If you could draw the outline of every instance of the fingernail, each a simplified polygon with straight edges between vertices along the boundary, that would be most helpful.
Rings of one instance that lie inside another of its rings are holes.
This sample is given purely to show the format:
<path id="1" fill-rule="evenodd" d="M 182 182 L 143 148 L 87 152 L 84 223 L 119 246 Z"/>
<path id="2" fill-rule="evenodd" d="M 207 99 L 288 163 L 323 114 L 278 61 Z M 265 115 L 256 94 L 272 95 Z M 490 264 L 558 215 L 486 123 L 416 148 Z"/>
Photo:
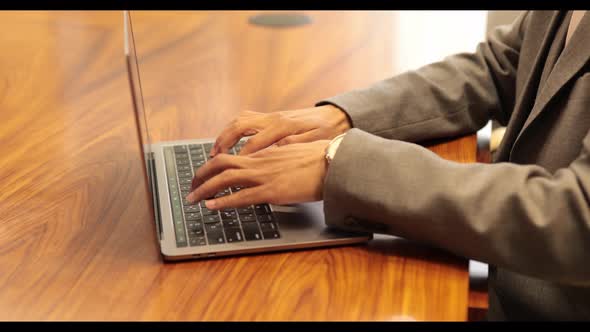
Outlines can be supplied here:
<path id="1" fill-rule="evenodd" d="M 186 198 L 187 201 L 191 203 L 194 203 L 194 194 L 192 191 Z"/>
<path id="2" fill-rule="evenodd" d="M 215 200 L 207 200 L 205 203 L 208 209 L 215 209 L 215 208 L 217 204 Z"/>

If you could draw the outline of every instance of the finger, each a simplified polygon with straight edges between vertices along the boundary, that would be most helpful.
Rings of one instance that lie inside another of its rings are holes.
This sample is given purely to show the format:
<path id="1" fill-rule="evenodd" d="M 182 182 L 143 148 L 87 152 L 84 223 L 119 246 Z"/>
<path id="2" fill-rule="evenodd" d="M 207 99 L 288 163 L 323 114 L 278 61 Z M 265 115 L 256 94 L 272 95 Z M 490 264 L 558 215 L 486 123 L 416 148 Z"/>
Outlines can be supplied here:
<path id="1" fill-rule="evenodd" d="M 230 123 L 221 133 L 217 138 L 210 153 L 211 156 L 215 156 L 219 153 L 226 152 L 238 142 L 242 137 L 256 134 L 258 130 L 264 127 L 263 119 L 260 115 L 265 114 L 263 113 L 248 112 L 246 116 L 243 115 Z M 254 116 L 251 114 L 256 114 L 259 116 Z"/>
<path id="2" fill-rule="evenodd" d="M 222 172 L 206 181 L 187 196 L 187 200 L 190 202 L 200 201 L 213 196 L 219 192 L 231 186 L 252 186 L 258 184 L 253 180 L 257 178 L 254 170 L 246 170 L 230 169 Z"/>
<path id="3" fill-rule="evenodd" d="M 191 186 L 191 190 L 193 190 L 213 176 L 227 169 L 238 168 L 243 168 L 247 165 L 246 158 L 243 157 L 225 154 L 221 154 L 210 160 L 198 169 L 195 173 Z"/>
<path id="4" fill-rule="evenodd" d="M 321 139 L 320 131 L 316 129 L 300 134 L 287 136 L 279 140 L 276 144 L 280 146 L 291 144 L 300 143 L 312 142 Z"/>
<path id="5" fill-rule="evenodd" d="M 249 206 L 249 205 L 265 203 L 268 199 L 267 195 L 268 191 L 266 190 L 265 186 L 257 186 L 255 187 L 245 188 L 234 194 L 221 197 L 206 201 L 207 208 L 212 209 L 219 210 L 230 207 L 239 208 Z"/>
<path id="6" fill-rule="evenodd" d="M 279 140 L 291 134 L 291 132 L 283 126 L 277 125 L 264 130 L 255 135 L 247 141 L 240 151 L 239 155 L 241 156 L 249 154 L 263 149 L 274 144 Z"/>

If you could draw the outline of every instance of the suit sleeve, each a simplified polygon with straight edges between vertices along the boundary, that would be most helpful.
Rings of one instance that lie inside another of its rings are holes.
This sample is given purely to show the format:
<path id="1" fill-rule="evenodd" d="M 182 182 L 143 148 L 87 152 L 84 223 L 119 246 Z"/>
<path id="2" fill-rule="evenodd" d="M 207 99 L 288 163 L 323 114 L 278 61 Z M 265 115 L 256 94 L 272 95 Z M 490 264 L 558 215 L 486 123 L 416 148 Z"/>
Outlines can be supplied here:
<path id="1" fill-rule="evenodd" d="M 365 89 L 355 90 L 321 101 L 315 105 L 333 104 L 347 113 L 354 127 L 387 138 L 415 142 L 432 139 L 462 135 L 475 132 L 493 118 L 505 124 L 508 120 L 515 102 L 515 84 L 521 44 L 525 33 L 528 13 L 523 13 L 513 24 L 499 27 L 492 31 L 485 42 L 480 43 L 474 53 L 459 54 L 445 58 L 443 61 L 431 64 L 414 71 L 410 71 L 377 83 Z"/>
<path id="2" fill-rule="evenodd" d="M 324 206 L 327 224 L 348 230 L 389 234 L 417 241 L 448 250 L 458 255 L 488 263 L 530 276 L 573 285 L 590 285 L 590 162 L 590 135 L 586 136 L 581 154 L 570 165 L 552 174 L 537 165 L 518 165 L 509 163 L 487 164 L 465 164 L 448 161 L 418 145 L 401 141 L 384 139 L 357 129 L 351 129 L 342 141 L 326 175 L 324 191 Z"/>

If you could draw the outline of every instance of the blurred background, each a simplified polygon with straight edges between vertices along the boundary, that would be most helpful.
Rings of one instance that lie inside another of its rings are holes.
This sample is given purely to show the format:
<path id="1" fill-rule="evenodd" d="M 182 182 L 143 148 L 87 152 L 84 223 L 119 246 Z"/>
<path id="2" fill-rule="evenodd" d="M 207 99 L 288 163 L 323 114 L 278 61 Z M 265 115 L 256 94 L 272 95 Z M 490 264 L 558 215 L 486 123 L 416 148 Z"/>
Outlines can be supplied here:
<path id="1" fill-rule="evenodd" d="M 426 64 L 441 60 L 446 56 L 456 53 L 475 51 L 476 45 L 484 39 L 487 32 L 496 26 L 511 23 L 521 11 L 397 11 L 393 13 L 394 72 L 398 72 L 415 69 Z"/>

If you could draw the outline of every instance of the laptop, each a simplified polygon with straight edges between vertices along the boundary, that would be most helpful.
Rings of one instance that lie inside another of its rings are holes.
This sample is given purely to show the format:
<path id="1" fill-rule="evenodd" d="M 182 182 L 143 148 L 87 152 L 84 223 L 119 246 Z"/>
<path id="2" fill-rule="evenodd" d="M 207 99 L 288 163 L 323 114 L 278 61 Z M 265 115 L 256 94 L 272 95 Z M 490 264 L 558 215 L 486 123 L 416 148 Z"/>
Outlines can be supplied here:
<path id="1" fill-rule="evenodd" d="M 153 143 L 150 138 L 147 118 L 145 111 L 131 18 L 129 11 L 124 11 L 124 43 L 128 77 L 131 91 L 135 121 L 143 162 L 145 166 L 143 170 L 145 186 L 150 196 L 150 208 L 153 213 L 157 237 L 164 260 L 171 261 L 300 249 L 357 244 L 369 241 L 373 235 L 364 233 L 353 233 L 329 228 L 325 225 L 323 210 L 323 202 L 316 202 L 283 206 L 261 204 L 236 209 L 208 210 L 203 201 L 191 204 L 184 198 L 189 194 L 194 171 L 207 162 L 215 139 L 203 139 L 168 141 Z M 230 195 L 242 189 L 240 185 L 220 191 L 216 196 Z M 246 139 L 241 139 L 228 153 L 238 154 Z"/>

